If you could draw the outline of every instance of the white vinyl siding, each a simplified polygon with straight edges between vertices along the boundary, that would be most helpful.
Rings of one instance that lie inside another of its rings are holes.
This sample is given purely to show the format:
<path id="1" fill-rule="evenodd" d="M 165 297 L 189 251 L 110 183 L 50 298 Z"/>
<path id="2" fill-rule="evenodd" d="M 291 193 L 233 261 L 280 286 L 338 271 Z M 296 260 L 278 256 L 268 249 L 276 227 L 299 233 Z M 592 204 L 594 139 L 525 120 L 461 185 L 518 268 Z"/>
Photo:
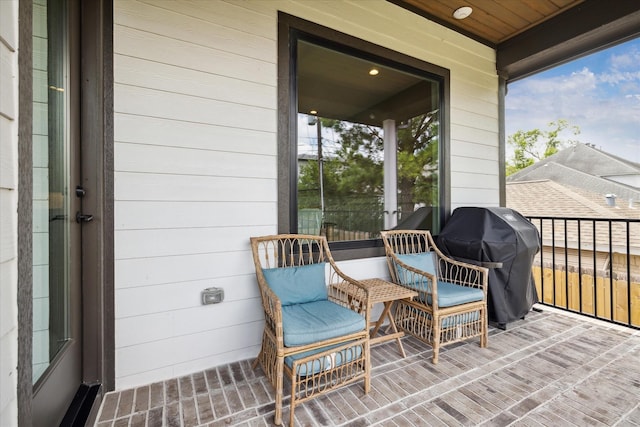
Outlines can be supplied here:
<path id="1" fill-rule="evenodd" d="M 0 2 L 0 426 L 17 426 L 17 412 L 18 408 L 17 393 L 18 324 L 17 289 L 17 211 L 18 197 L 17 193 L 18 171 L 18 0 L 6 1 Z"/>
<path id="2" fill-rule="evenodd" d="M 187 2 L 115 0 L 115 244 L 116 388 L 122 389 L 196 371 L 232 361 L 255 357 L 259 349 L 263 322 L 248 237 L 277 232 L 277 14 L 280 10 L 451 70 L 451 149 L 452 207 L 465 204 L 497 205 L 499 201 L 498 168 L 498 87 L 494 51 L 383 0 L 357 1 L 290 1 L 268 0 Z M 388 275 L 383 258 L 341 263 L 357 278 Z M 200 305 L 200 290 L 214 285 L 225 289 L 225 302 L 207 306 Z"/>

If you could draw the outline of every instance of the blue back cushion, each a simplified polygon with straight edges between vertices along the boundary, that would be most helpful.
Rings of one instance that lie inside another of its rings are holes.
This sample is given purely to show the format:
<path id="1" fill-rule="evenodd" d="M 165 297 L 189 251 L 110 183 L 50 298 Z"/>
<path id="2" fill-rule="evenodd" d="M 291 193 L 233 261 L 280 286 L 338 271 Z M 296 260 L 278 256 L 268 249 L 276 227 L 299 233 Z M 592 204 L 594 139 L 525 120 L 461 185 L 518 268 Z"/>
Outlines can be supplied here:
<path id="1" fill-rule="evenodd" d="M 264 276 L 268 284 L 281 301 L 283 306 L 291 305 L 323 300 L 327 300 L 328 296 L 325 280 L 325 263 L 318 263 L 309 265 L 281 268 L 262 269 Z"/>
<path id="2" fill-rule="evenodd" d="M 398 254 L 397 257 L 400 261 L 407 265 L 417 269 L 421 271 L 429 273 L 433 275 L 437 275 L 434 263 L 434 256 L 433 252 L 423 252 L 425 253 L 409 254 Z M 404 282 L 410 281 L 411 274 L 399 265 L 397 265 L 398 278 L 402 284 L 409 284 Z"/>

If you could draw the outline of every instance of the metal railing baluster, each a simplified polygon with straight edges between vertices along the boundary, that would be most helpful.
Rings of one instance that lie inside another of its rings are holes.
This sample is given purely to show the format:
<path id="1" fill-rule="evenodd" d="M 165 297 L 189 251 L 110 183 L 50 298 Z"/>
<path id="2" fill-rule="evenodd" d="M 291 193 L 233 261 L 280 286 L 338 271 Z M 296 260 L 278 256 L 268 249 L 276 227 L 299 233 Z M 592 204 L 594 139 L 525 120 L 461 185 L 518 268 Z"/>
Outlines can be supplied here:
<path id="1" fill-rule="evenodd" d="M 631 228 L 634 224 L 640 224 L 640 219 L 569 218 L 565 217 L 531 216 L 527 218 L 539 229 L 542 250 L 538 256 L 540 267 L 539 283 L 542 294 L 540 301 L 543 304 L 601 319 L 613 323 L 625 325 L 634 329 L 640 329 L 640 323 L 631 320 L 640 317 L 631 310 L 640 310 L 640 306 L 632 302 L 632 285 L 640 286 L 640 272 L 633 273 L 632 266 L 633 261 L 631 239 L 632 235 Z M 568 253 L 577 248 L 577 261 L 579 302 L 577 311 L 571 308 L 569 291 L 575 282 L 569 275 L 570 263 L 575 263 L 574 256 Z M 584 285 L 589 271 L 585 269 L 585 258 L 591 256 L 593 269 L 591 273 L 593 286 L 592 293 L 593 313 L 585 313 L 585 305 Z M 545 279 L 545 256 L 551 250 L 551 265 L 552 279 L 550 284 Z M 603 291 L 602 312 L 598 311 L 599 304 L 598 276 L 602 276 Z M 570 241 L 569 225 L 576 221 L 577 236 L 575 244 Z M 598 253 L 609 258 L 608 265 L 598 268 Z M 564 233 L 564 247 L 560 248 L 556 241 L 556 233 Z M 545 300 L 545 287 L 552 286 L 552 301 Z M 556 280 L 556 272 L 564 269 L 566 274 L 564 282 Z M 616 285 L 626 285 L 626 301 L 621 300 L 625 292 L 616 292 Z M 616 315 L 616 307 L 626 310 L 626 318 Z M 591 222 L 591 232 L 583 237 L 583 229 Z M 556 256 L 556 250 L 564 250 L 564 257 Z M 626 272 L 626 283 L 618 279 Z M 617 251 L 626 251 L 618 257 L 614 257 Z M 624 237 L 624 242 L 616 240 L 620 234 Z M 618 228 L 624 226 L 624 233 L 618 233 Z M 545 241 L 545 233 L 550 235 L 552 239 Z M 564 304 L 561 302 L 563 290 L 566 300 Z M 626 263 L 626 268 L 620 268 L 622 261 Z M 562 224 L 564 230 L 555 229 Z M 606 316 L 606 308 L 611 312 Z M 590 236 L 592 245 L 587 242 Z M 545 223 L 552 229 L 547 230 Z M 600 247 L 598 238 L 601 234 Z M 545 255 L 545 242 L 547 251 Z"/>

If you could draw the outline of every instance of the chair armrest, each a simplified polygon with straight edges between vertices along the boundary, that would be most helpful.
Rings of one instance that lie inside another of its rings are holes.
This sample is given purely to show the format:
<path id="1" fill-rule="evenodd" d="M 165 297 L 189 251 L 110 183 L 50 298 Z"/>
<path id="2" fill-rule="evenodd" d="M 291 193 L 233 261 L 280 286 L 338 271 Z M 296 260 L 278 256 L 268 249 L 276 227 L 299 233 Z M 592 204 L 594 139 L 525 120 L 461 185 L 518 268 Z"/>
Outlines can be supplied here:
<path id="1" fill-rule="evenodd" d="M 369 291 L 358 282 L 347 279 L 340 282 L 330 284 L 328 292 L 328 296 L 329 300 L 365 316 L 367 313 L 367 308 L 369 305 Z"/>
<path id="2" fill-rule="evenodd" d="M 369 325 L 370 305 L 371 307 L 369 290 L 359 281 L 346 275 L 334 263 L 330 262 L 329 287 L 328 294 L 329 300 L 341 305 L 362 315 Z"/>
<path id="3" fill-rule="evenodd" d="M 488 282 L 488 269 L 489 268 L 455 260 L 444 255 L 438 252 L 437 256 L 439 279 L 445 281 L 459 285 L 482 289 L 486 296 Z"/>
<path id="4" fill-rule="evenodd" d="M 267 286 L 260 286 L 259 289 L 261 293 L 263 309 L 267 328 L 277 337 L 281 338 L 283 337 L 282 306 L 281 301 L 273 291 Z"/>
<path id="5" fill-rule="evenodd" d="M 471 288 L 476 288 L 482 290 L 485 301 L 487 297 L 488 269 L 443 258 L 438 258 L 437 276 L 408 265 L 394 257 L 394 265 L 397 282 L 400 285 L 419 292 L 418 300 L 425 304 L 431 305 L 435 309 L 439 303 L 439 299 L 438 292 L 439 282 L 445 282 Z M 443 287 L 447 283 L 443 283 Z"/>

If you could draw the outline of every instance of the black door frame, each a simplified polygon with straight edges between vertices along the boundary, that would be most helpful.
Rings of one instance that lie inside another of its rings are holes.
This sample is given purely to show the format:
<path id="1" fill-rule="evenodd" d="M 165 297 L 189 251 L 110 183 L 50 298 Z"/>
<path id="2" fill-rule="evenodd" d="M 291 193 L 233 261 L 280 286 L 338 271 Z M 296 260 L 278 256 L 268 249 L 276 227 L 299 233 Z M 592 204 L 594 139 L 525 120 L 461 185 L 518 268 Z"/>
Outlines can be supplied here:
<path id="1" fill-rule="evenodd" d="M 113 390 L 115 379 L 114 303 L 114 243 L 113 76 L 113 0 L 70 0 L 79 3 L 81 18 L 80 32 L 81 76 L 81 108 L 82 185 L 88 191 L 83 203 L 84 211 L 93 214 L 95 220 L 83 226 L 82 303 L 83 346 L 82 369 L 83 384 L 100 384 L 100 391 L 92 406 L 94 417 L 104 392 Z M 32 298 L 33 292 L 32 259 L 33 255 L 32 238 L 33 186 L 32 173 L 32 80 L 32 0 L 19 0 L 19 43 L 18 64 L 19 68 L 18 169 L 18 360 L 17 392 L 19 425 L 32 425 L 32 399 L 33 395 L 32 372 Z"/>

